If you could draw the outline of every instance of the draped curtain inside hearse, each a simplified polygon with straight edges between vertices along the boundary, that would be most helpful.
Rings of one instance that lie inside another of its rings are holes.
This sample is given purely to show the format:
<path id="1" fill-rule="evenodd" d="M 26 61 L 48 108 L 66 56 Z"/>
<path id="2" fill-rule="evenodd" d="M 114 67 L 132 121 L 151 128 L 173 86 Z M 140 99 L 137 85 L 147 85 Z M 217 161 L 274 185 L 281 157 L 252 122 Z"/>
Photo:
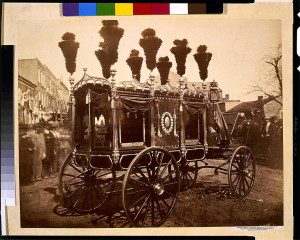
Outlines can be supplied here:
<path id="1" fill-rule="evenodd" d="M 75 125 L 75 139 L 76 145 L 79 149 L 83 150 L 87 150 L 91 147 L 92 151 L 94 149 L 110 148 L 112 144 L 112 124 L 110 96 L 109 96 L 108 92 L 99 93 L 91 90 L 87 90 L 85 94 L 76 100 Z"/>
<path id="2" fill-rule="evenodd" d="M 184 105 L 185 107 L 184 112 L 184 116 L 185 138 L 185 144 L 189 145 L 190 144 L 194 145 L 195 144 L 204 144 L 204 131 L 206 130 L 204 125 L 203 118 L 203 114 L 205 113 L 206 109 L 206 104 L 197 102 L 187 101 L 186 101 Z"/>
<path id="3" fill-rule="evenodd" d="M 121 147 L 146 146 L 150 144 L 150 111 L 153 100 L 151 98 L 147 98 L 134 96 L 121 96 L 118 102 L 119 110 L 118 108 L 119 118 L 119 140 Z"/>

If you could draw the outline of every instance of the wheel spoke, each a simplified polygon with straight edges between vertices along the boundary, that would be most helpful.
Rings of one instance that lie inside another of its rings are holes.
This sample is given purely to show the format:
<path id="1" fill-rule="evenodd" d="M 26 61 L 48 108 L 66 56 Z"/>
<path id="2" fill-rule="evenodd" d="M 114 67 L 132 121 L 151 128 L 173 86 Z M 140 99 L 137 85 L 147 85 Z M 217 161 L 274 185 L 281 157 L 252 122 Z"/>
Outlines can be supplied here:
<path id="1" fill-rule="evenodd" d="M 240 178 L 241 180 L 241 175 L 239 175 L 238 178 L 237 184 L 235 186 L 234 192 L 236 192 L 238 185 L 239 187 Z"/>
<path id="2" fill-rule="evenodd" d="M 78 172 L 81 173 L 83 172 L 79 170 L 79 169 L 69 162 L 68 161 L 68 165 L 69 165 Z"/>
<path id="3" fill-rule="evenodd" d="M 156 198 L 155 201 L 156 202 L 158 211 L 161 218 L 162 220 L 163 218 L 163 216 L 160 206 L 159 202 Z"/>
<path id="4" fill-rule="evenodd" d="M 165 190 L 164 193 L 168 194 L 174 197 L 176 197 L 176 195 L 170 192 Z"/>
<path id="5" fill-rule="evenodd" d="M 187 174 L 185 174 L 185 179 L 187 187 L 189 184 L 189 182 Z"/>
<path id="6" fill-rule="evenodd" d="M 74 209 L 76 207 L 79 202 L 80 198 L 81 200 L 82 195 L 80 195 L 74 205 Z M 86 192 L 87 188 L 86 190 L 86 186 L 84 189 L 84 192 Z"/>
<path id="7" fill-rule="evenodd" d="M 107 186 L 106 187 L 103 191 L 105 192 L 116 183 L 113 181 Z"/>
<path id="8" fill-rule="evenodd" d="M 239 171 L 231 171 L 230 175 L 234 175 L 239 174 Z"/>
<path id="9" fill-rule="evenodd" d="M 157 169 L 156 172 L 155 176 L 159 176 L 159 173 L 161 166 L 164 156 L 164 153 L 162 153 L 158 163 L 159 164 Z"/>
<path id="10" fill-rule="evenodd" d="M 77 188 L 71 193 L 68 195 L 64 197 L 66 198 L 70 198 L 73 194 L 74 196 L 75 191 L 76 192 L 84 186 L 85 185 L 81 185 Z"/>
<path id="11" fill-rule="evenodd" d="M 249 190 L 250 187 L 250 184 L 248 182 L 246 178 L 244 178 L 246 184 Z"/>
<path id="12" fill-rule="evenodd" d="M 95 185 L 90 188 L 94 189 L 94 191 L 100 200 L 101 198 L 102 200 L 102 196 L 100 194 L 99 196 L 99 191 L 102 192 L 104 192 L 103 188 L 98 185 Z"/>
<path id="13" fill-rule="evenodd" d="M 145 221 L 145 220 L 147 217 L 148 212 L 150 203 L 150 201 L 148 201 L 147 204 L 146 208 L 142 222 L 142 227 L 144 225 Z"/>
<path id="14" fill-rule="evenodd" d="M 128 208 L 130 209 L 135 206 L 137 205 L 135 204 L 137 204 L 145 197 L 150 193 L 148 191 L 146 194 L 141 197 Z"/>
<path id="15" fill-rule="evenodd" d="M 176 184 L 178 184 L 178 182 L 175 182 L 171 181 L 173 182 L 168 182 L 164 184 L 164 186 L 168 186 Z"/>
<path id="16" fill-rule="evenodd" d="M 234 185 L 234 184 L 238 179 L 240 175 L 239 175 L 232 181 L 232 185 Z"/>
<path id="17" fill-rule="evenodd" d="M 144 192 L 150 189 L 148 188 L 146 188 L 144 189 L 132 192 L 128 192 L 125 194 L 134 194 Z M 129 191 L 130 189 L 125 189 L 127 190 L 125 191 Z M 131 189 L 131 190 L 135 190 L 133 189 Z"/>
<path id="18" fill-rule="evenodd" d="M 83 207 L 85 207 L 87 202 L 85 201 L 88 193 L 88 187 L 86 191 L 85 190 L 85 195 L 83 201 Z"/>
<path id="19" fill-rule="evenodd" d="M 83 178 L 79 177 L 85 173 L 81 173 L 77 175 L 76 176 L 71 174 L 65 173 L 62 174 L 65 176 L 73 177 L 74 178 L 69 181 L 72 181 L 77 178 L 81 178 L 81 179 Z"/>
<path id="20" fill-rule="evenodd" d="M 154 220 L 154 216 L 155 218 L 154 213 L 154 200 L 155 199 L 151 198 L 151 223 L 153 227 L 155 221 Z"/>
<path id="21" fill-rule="evenodd" d="M 146 177 L 146 176 L 140 168 L 136 168 L 137 171 L 146 179 L 148 179 L 148 177 Z"/>
<path id="22" fill-rule="evenodd" d="M 135 222 L 142 211 L 144 207 L 149 199 L 151 195 L 151 193 L 149 193 L 149 194 L 146 198 L 139 210 L 134 218 L 134 220 Z"/>
<path id="23" fill-rule="evenodd" d="M 161 201 L 166 205 L 167 209 L 170 209 L 170 207 L 168 203 L 166 202 L 164 198 L 161 198 Z"/>
<path id="24" fill-rule="evenodd" d="M 237 169 L 239 169 L 238 165 L 237 167 L 233 162 L 232 165 L 232 166 L 236 168 Z"/>
<path id="25" fill-rule="evenodd" d="M 132 178 L 128 178 L 132 181 L 148 187 L 149 185 L 148 184 L 138 180 Z"/>
<path id="26" fill-rule="evenodd" d="M 240 196 L 241 194 L 241 182 L 240 180 L 238 187 L 238 190 Z M 241 178 L 242 178 L 242 177 L 241 176 Z"/>
<path id="27" fill-rule="evenodd" d="M 174 173 L 175 171 L 176 173 L 176 169 L 172 170 L 169 174 L 168 172 L 168 175 L 162 178 L 163 181 L 165 179 Z"/>
<path id="28" fill-rule="evenodd" d="M 247 178 L 251 180 L 252 183 L 253 179 L 253 174 L 252 177 L 249 177 L 247 174 L 246 176 Z"/>
<path id="29" fill-rule="evenodd" d="M 188 177 L 192 180 L 190 181 L 193 181 L 193 179 L 189 173 L 188 171 L 187 173 Z"/>
<path id="30" fill-rule="evenodd" d="M 183 179 L 182 177 L 183 181 L 183 185 L 186 186 L 187 186 L 187 184 L 186 180 L 187 182 L 186 178 L 186 174 L 183 174 Z"/>
<path id="31" fill-rule="evenodd" d="M 112 171 L 111 171 L 104 173 L 98 176 L 95 175 L 97 179 L 98 179 L 106 175 L 111 174 L 112 174 Z"/>
<path id="32" fill-rule="evenodd" d="M 244 180 L 245 182 L 245 178 L 243 175 L 242 180 L 242 189 L 245 195 L 246 190 L 245 188 L 245 184 Z"/>
<path id="33" fill-rule="evenodd" d="M 78 185 L 82 185 L 86 182 L 83 180 L 75 182 L 69 183 L 71 182 L 65 184 L 71 185 L 75 185 L 74 186 Z"/>
<path id="34" fill-rule="evenodd" d="M 135 176 L 139 178 L 137 179 L 141 179 L 141 175 L 140 177 L 137 172 L 134 172 L 133 175 L 135 175 Z"/>
<path id="35" fill-rule="evenodd" d="M 152 178 L 152 175 L 148 166 L 146 166 L 147 173 L 150 179 Z"/>
<path id="36" fill-rule="evenodd" d="M 252 166 L 252 162 L 250 161 L 245 167 L 245 169 L 248 169 L 251 164 Z"/>
<path id="37" fill-rule="evenodd" d="M 94 175 L 96 175 L 101 172 L 102 169 L 97 169 L 94 173 Z"/>
<path id="38" fill-rule="evenodd" d="M 162 171 L 159 175 L 158 178 L 161 178 L 170 164 L 172 161 L 171 159 L 164 167 Z"/>

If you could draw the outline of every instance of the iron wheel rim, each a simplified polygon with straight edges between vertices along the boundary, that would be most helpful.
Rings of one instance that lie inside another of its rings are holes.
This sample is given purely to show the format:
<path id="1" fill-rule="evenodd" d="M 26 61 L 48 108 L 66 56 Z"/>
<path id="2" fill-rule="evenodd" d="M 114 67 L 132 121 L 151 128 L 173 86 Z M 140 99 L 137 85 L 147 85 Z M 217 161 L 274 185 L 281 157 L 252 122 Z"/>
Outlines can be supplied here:
<path id="1" fill-rule="evenodd" d="M 135 158 L 131 163 L 125 175 L 122 192 L 122 202 L 124 210 L 129 221 L 134 227 L 145 227 L 143 226 L 154 227 L 161 226 L 165 222 L 172 211 L 173 210 L 177 200 L 180 188 L 180 174 L 178 166 L 175 159 L 167 150 L 157 147 L 151 147 L 144 150 L 139 154 Z M 152 161 L 154 164 L 141 167 L 138 166 L 139 161 L 147 154 L 156 153 L 155 157 L 160 156 L 160 159 L 155 166 L 155 162 L 156 161 Z M 171 173 L 166 170 L 171 165 L 173 169 Z M 129 182 L 134 182 L 137 184 L 129 184 Z M 136 191 L 140 191 L 141 197 Z M 133 201 L 129 198 L 133 195 Z M 166 163 L 162 162 L 167 159 Z"/>
<path id="2" fill-rule="evenodd" d="M 256 163 L 255 165 L 253 154 L 250 148 L 245 146 L 239 146 L 234 152 L 230 160 L 228 172 L 228 180 L 230 191 L 233 196 L 237 198 L 242 198 L 247 196 L 251 191 L 253 187 L 256 175 Z"/>

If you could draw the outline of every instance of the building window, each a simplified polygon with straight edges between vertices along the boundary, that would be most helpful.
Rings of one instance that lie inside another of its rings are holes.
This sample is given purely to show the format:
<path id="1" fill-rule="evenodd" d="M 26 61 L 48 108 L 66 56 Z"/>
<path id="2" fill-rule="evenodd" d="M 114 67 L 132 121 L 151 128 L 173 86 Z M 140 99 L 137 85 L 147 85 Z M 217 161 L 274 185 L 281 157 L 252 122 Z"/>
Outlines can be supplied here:
<path id="1" fill-rule="evenodd" d="M 38 83 L 41 83 L 41 77 L 40 79 L 41 75 L 40 77 L 41 72 L 40 74 L 40 69 L 38 69 Z"/>

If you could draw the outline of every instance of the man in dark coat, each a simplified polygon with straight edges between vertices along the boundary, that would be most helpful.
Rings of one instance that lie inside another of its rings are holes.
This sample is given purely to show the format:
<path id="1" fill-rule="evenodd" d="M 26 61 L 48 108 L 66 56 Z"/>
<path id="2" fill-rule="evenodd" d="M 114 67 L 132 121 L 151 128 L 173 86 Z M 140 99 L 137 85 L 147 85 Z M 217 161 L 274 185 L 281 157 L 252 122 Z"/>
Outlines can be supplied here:
<path id="1" fill-rule="evenodd" d="M 30 130 L 26 130 L 20 129 L 19 150 L 20 161 L 19 163 L 20 167 L 20 171 L 19 175 L 20 179 L 20 184 L 23 185 L 28 184 L 34 182 L 34 178 L 35 174 L 33 166 L 34 152 L 34 144 L 30 135 L 34 131 Z"/>
<path id="2" fill-rule="evenodd" d="M 44 160 L 43 161 L 43 165 L 44 175 L 43 173 L 44 178 L 47 178 L 51 176 L 52 174 L 52 169 L 54 164 L 55 150 L 55 138 L 52 132 L 47 129 L 45 129 L 44 132 L 45 138 L 46 152 L 46 156 Z"/>

